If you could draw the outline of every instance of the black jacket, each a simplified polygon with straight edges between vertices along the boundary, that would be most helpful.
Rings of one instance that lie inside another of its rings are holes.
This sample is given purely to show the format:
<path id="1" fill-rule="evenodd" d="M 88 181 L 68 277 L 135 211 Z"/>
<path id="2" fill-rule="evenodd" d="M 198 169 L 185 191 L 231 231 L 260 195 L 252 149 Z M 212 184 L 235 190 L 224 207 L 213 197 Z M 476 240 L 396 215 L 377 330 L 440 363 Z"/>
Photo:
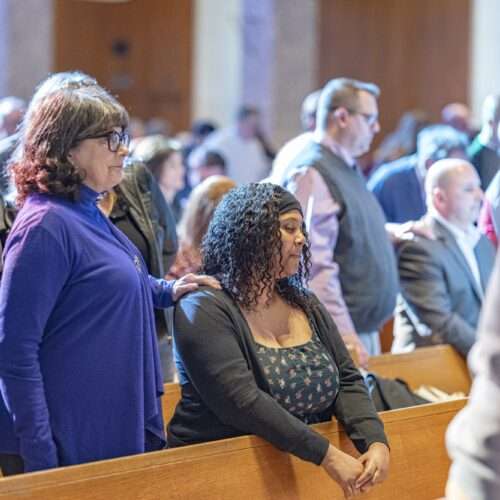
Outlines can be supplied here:
<path id="1" fill-rule="evenodd" d="M 145 165 L 139 162 L 132 162 L 127 164 L 122 181 L 115 189 L 118 198 L 110 215 L 110 220 L 117 225 L 118 220 L 125 218 L 136 228 L 140 231 L 148 247 L 147 254 L 149 258 L 144 257 L 150 274 L 157 278 L 163 278 L 173 263 L 178 249 L 178 243 L 175 220 L 169 207 L 156 181 Z M 161 337 L 167 330 L 168 319 L 164 310 L 157 310 L 156 315 L 157 332 Z M 131 239 L 131 235 L 127 234 L 126 226 L 120 224 L 120 228 Z"/>
<path id="2" fill-rule="evenodd" d="M 179 358 L 178 367 L 181 378 L 185 375 L 190 382 L 182 384 L 182 396 L 167 430 L 169 447 L 178 446 L 232 437 L 247 434 L 256 434 L 280 449 L 317 464 L 321 463 L 328 449 L 328 440 L 283 408 L 271 397 L 270 389 L 256 354 L 254 341 L 249 327 L 240 310 L 225 292 L 204 288 L 182 298 L 176 306 L 174 316 L 174 339 Z M 387 442 L 383 427 L 370 398 L 362 378 L 352 361 L 334 323 L 322 304 L 312 295 L 311 319 L 320 338 L 334 359 L 339 369 L 340 386 L 338 396 L 330 408 L 322 414 L 322 420 L 329 420 L 333 414 L 341 422 L 357 449 L 362 453 L 374 442 Z"/>

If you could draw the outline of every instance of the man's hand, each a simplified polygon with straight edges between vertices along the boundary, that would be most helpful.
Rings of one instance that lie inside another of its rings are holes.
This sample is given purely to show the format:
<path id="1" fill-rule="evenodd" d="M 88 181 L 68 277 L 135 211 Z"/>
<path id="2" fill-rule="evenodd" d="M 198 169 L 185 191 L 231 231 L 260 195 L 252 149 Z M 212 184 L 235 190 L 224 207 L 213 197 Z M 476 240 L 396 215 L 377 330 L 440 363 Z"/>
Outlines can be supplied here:
<path id="1" fill-rule="evenodd" d="M 219 290 L 222 288 L 218 280 L 212 276 L 204 275 L 198 275 L 190 273 L 175 281 L 173 288 L 173 298 L 174 302 L 180 298 L 185 294 L 192 291 L 196 290 L 200 285 L 205 285 Z"/>
<path id="2" fill-rule="evenodd" d="M 410 240 L 417 236 L 433 240 L 436 236 L 429 225 L 423 217 L 422 219 L 415 221 L 409 221 L 402 224 L 390 223 L 386 223 L 385 228 L 392 243 L 396 246 L 405 241 Z"/>
<path id="3" fill-rule="evenodd" d="M 388 474 L 390 458 L 389 448 L 384 443 L 373 443 L 369 448 L 367 452 L 360 456 L 358 460 L 363 464 L 364 469 L 362 474 L 357 478 L 355 486 L 358 489 L 362 492 L 368 491 L 372 486 L 385 480 Z"/>

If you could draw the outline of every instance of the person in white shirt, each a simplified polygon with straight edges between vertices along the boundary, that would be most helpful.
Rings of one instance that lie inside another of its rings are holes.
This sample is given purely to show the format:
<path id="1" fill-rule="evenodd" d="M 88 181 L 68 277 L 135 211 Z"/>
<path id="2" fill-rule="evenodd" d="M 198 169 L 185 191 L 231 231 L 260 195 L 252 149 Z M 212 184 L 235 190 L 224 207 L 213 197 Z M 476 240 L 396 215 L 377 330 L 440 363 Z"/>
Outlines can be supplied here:
<path id="1" fill-rule="evenodd" d="M 319 98 L 321 94 L 321 88 L 309 94 L 304 98 L 301 109 L 301 121 L 303 132 L 283 145 L 273 162 L 272 170 L 268 180 L 268 182 L 276 183 L 281 185 L 287 177 L 287 169 L 292 163 L 292 162 L 313 139 L 313 132 L 316 126 L 316 112 Z"/>
<path id="2" fill-rule="evenodd" d="M 405 352 L 421 346 L 448 343 L 464 356 L 469 352 L 476 338 L 476 329 L 486 286 L 494 264 L 495 250 L 490 241 L 480 233 L 475 226 L 483 196 L 478 175 L 475 169 L 469 162 L 459 159 L 445 159 L 437 162 L 430 167 L 425 180 L 425 187 L 428 210 L 424 220 L 434 235 L 434 240 L 417 236 L 399 246 L 398 259 L 401 289 L 401 295 L 396 312 L 392 352 Z"/>
<path id="3" fill-rule="evenodd" d="M 259 110 L 252 107 L 244 106 L 237 112 L 237 119 L 234 125 L 220 129 L 210 135 L 203 144 L 194 150 L 189 157 L 188 162 L 191 169 L 200 162 L 200 158 L 209 150 L 214 150 L 220 153 L 226 159 L 227 175 L 238 184 L 243 184 L 260 181 L 268 175 L 271 163 L 270 158 L 273 154 L 261 131 Z"/>

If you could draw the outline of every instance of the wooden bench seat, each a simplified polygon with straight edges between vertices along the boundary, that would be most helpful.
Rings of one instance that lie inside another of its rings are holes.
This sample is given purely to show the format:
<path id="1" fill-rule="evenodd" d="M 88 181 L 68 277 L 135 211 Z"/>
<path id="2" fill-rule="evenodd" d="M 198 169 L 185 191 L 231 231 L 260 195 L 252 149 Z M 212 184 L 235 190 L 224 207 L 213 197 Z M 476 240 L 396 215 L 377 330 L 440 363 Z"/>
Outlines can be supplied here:
<path id="1" fill-rule="evenodd" d="M 260 500 L 321 500 L 342 498 L 341 491 L 321 468 L 281 452 L 254 435 L 237 438 L 164 451 L 7 478 L 0 479 L 0 499 L 65 500 L 155 500 L 159 499 L 180 500 Z M 381 413 L 391 445 L 391 472 L 387 481 L 360 498 L 373 499 L 431 499 L 443 495 L 449 462 L 444 446 L 444 432 L 450 420 L 466 404 L 464 399 L 449 402 L 427 405 Z M 314 427 L 337 446 L 348 452 L 353 452 L 352 444 L 334 420 Z"/>

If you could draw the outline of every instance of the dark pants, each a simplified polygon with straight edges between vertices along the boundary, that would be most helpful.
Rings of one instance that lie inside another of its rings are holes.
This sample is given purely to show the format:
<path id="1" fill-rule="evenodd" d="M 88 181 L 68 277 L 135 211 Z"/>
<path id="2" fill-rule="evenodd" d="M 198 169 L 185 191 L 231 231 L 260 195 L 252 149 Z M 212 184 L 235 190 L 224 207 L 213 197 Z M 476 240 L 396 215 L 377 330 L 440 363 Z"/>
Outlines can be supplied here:
<path id="1" fill-rule="evenodd" d="M 18 455 L 10 454 L 6 454 L 0 453 L 0 469 L 3 476 L 9 476 L 24 473 L 24 464 L 22 458 Z"/>

